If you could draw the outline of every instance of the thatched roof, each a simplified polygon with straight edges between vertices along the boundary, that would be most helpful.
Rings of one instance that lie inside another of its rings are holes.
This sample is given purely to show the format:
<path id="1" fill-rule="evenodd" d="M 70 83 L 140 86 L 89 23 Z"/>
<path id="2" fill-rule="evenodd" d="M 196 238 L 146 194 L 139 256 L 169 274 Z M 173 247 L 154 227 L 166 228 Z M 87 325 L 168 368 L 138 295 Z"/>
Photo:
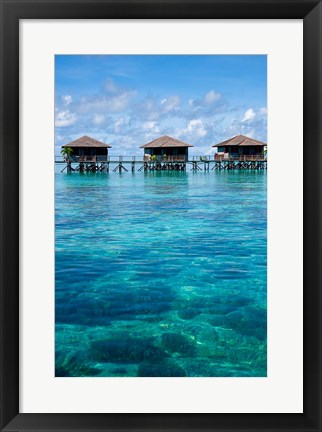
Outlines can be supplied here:
<path id="1" fill-rule="evenodd" d="M 81 137 L 76 140 L 62 146 L 62 148 L 67 147 L 71 147 L 71 148 L 75 147 L 79 147 L 102 148 L 111 148 L 111 145 L 106 144 L 102 142 L 96 140 L 92 138 L 87 136 L 82 136 L 84 137 Z"/>
<path id="2" fill-rule="evenodd" d="M 170 148 L 177 147 L 193 147 L 193 145 L 183 142 L 168 136 L 164 135 L 159 138 L 148 143 L 144 145 L 140 146 L 140 148 L 167 148 L 172 147 Z"/>
<path id="3" fill-rule="evenodd" d="M 218 144 L 213 145 L 212 147 L 236 146 L 267 146 L 267 144 L 263 142 L 254 139 L 243 135 L 238 135 L 234 137 L 222 142 Z"/>

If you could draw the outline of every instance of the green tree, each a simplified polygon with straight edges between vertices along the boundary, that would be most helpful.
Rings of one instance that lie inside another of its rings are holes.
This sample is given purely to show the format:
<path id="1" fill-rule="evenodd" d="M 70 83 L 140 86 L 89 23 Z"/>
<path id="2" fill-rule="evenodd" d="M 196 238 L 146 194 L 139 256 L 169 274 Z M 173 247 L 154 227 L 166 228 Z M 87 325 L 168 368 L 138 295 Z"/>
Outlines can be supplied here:
<path id="1" fill-rule="evenodd" d="M 69 147 L 64 147 L 63 149 L 62 147 L 61 154 L 67 162 L 70 162 L 70 158 L 72 153 L 73 153 L 73 149 Z"/>

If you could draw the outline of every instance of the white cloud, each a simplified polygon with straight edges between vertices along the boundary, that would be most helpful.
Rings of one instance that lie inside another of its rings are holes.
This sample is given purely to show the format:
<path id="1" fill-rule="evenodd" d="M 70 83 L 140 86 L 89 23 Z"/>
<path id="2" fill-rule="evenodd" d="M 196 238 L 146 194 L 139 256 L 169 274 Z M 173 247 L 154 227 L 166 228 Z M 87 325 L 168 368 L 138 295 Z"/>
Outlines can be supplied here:
<path id="1" fill-rule="evenodd" d="M 72 101 L 73 100 L 71 95 L 64 95 L 63 97 L 62 95 L 62 100 L 64 105 L 68 106 Z"/>
<path id="2" fill-rule="evenodd" d="M 156 122 L 154 121 L 148 121 L 143 123 L 143 129 L 147 131 L 152 131 L 158 133 L 159 131 L 159 129 Z"/>
<path id="3" fill-rule="evenodd" d="M 126 91 L 118 95 L 113 96 L 107 95 L 101 95 L 94 97 L 86 97 L 82 98 L 79 108 L 79 112 L 86 113 L 93 111 L 99 112 L 102 111 L 106 112 L 113 113 L 121 112 L 127 109 L 132 98 L 135 96 L 136 92 L 134 91 Z"/>
<path id="4" fill-rule="evenodd" d="M 129 91 L 115 97 L 107 99 L 107 109 L 111 112 L 119 112 L 124 110 L 129 107 L 128 106 L 131 99 L 135 96 L 136 92 L 132 91 Z"/>
<path id="5" fill-rule="evenodd" d="M 102 114 L 95 114 L 93 118 L 93 124 L 97 126 L 98 126 L 103 124 L 105 120 L 105 116 Z"/>
<path id="6" fill-rule="evenodd" d="M 174 116 L 178 117 L 182 116 L 181 109 L 181 100 L 179 96 L 174 95 L 168 96 L 160 100 L 159 98 L 151 94 L 148 94 L 145 99 L 141 100 L 136 104 L 132 106 L 132 111 L 131 115 L 136 119 L 141 119 L 144 121 L 160 121 L 166 118 L 173 118 Z"/>
<path id="7" fill-rule="evenodd" d="M 195 120 L 191 120 L 188 125 L 187 131 L 190 133 L 194 133 L 198 136 L 200 137 L 204 137 L 207 133 L 206 130 L 205 130 L 202 122 L 201 119 L 197 119 Z"/>
<path id="8" fill-rule="evenodd" d="M 162 100 L 161 99 L 162 111 L 166 113 L 171 112 L 178 109 L 180 106 L 180 98 L 177 96 L 171 96 Z"/>
<path id="9" fill-rule="evenodd" d="M 76 114 L 71 112 L 67 109 L 68 110 L 57 112 L 55 119 L 55 126 L 58 127 L 66 127 L 71 125 L 74 124 L 77 118 Z"/>
<path id="10" fill-rule="evenodd" d="M 209 107 L 214 105 L 222 99 L 221 94 L 218 93 L 213 90 L 210 90 L 209 92 L 204 95 L 201 99 L 189 99 L 188 103 L 190 107 L 194 107 L 197 109 L 199 109 L 203 107 Z"/>
<path id="11" fill-rule="evenodd" d="M 261 109 L 260 107 L 259 114 L 261 116 L 266 116 L 267 114 L 267 109 L 266 107 L 262 107 Z"/>
<path id="12" fill-rule="evenodd" d="M 156 99 L 151 96 L 147 96 L 144 100 L 140 101 L 132 107 L 132 111 L 131 114 L 132 118 L 136 120 L 140 119 L 143 121 L 148 121 L 146 120 L 154 121 L 159 119 L 161 115 L 160 103 L 157 102 Z"/>
<path id="13" fill-rule="evenodd" d="M 64 136 L 63 136 L 59 134 L 55 134 L 57 135 L 55 137 L 56 141 L 60 142 L 64 140 Z"/>
<path id="14" fill-rule="evenodd" d="M 117 119 L 114 125 L 114 132 L 117 134 L 121 133 L 125 126 L 127 126 L 127 122 L 125 118 L 123 117 L 119 117 L 121 118 Z"/>
<path id="15" fill-rule="evenodd" d="M 199 99 L 188 99 L 188 108 L 186 111 L 186 117 L 189 117 L 198 115 L 198 117 L 211 117 L 216 114 L 224 112 L 227 108 L 227 101 L 222 96 L 222 95 L 214 90 L 210 90 Z"/>
<path id="16" fill-rule="evenodd" d="M 104 84 L 104 90 L 111 94 L 115 94 L 120 92 L 120 87 L 117 86 L 115 82 L 112 78 L 107 78 Z"/>
<path id="17" fill-rule="evenodd" d="M 221 97 L 221 95 L 213 90 L 210 90 L 204 97 L 204 103 L 207 105 L 211 105 L 218 101 Z"/>
<path id="18" fill-rule="evenodd" d="M 142 130 L 144 133 L 144 140 L 146 141 L 150 141 L 158 137 L 158 135 L 163 135 L 163 133 L 161 133 L 160 129 L 156 121 L 145 121 L 142 126 Z"/>
<path id="19" fill-rule="evenodd" d="M 83 96 L 80 101 L 75 108 L 79 113 L 83 114 L 95 112 L 97 114 L 116 113 L 125 111 L 129 106 L 132 99 L 136 94 L 135 90 L 128 89 L 118 86 L 112 78 L 108 78 L 103 84 L 101 93 L 95 95 Z"/>
<path id="20" fill-rule="evenodd" d="M 206 136 L 207 132 L 201 119 L 194 119 L 190 121 L 189 122 L 187 126 L 187 127 L 183 129 L 178 131 L 177 134 L 179 136 L 187 137 L 187 138 L 192 140 L 196 139 L 200 139 Z"/>
<path id="21" fill-rule="evenodd" d="M 143 137 L 133 137 L 132 133 L 127 135 L 127 134 L 121 136 L 117 135 L 110 143 L 112 147 L 110 154 L 119 155 L 142 155 L 143 150 L 138 147 L 146 142 Z"/>
<path id="22" fill-rule="evenodd" d="M 242 122 L 250 122 L 254 120 L 256 116 L 256 115 L 255 111 L 251 108 L 247 110 L 244 115 Z"/>
<path id="23" fill-rule="evenodd" d="M 223 139 L 228 138 L 235 135 L 242 134 L 259 140 L 266 141 L 267 137 L 267 110 L 264 106 L 256 111 L 252 108 L 249 108 L 244 114 L 240 113 L 235 117 L 231 119 L 230 125 L 227 125 L 227 129 L 223 131 Z"/>

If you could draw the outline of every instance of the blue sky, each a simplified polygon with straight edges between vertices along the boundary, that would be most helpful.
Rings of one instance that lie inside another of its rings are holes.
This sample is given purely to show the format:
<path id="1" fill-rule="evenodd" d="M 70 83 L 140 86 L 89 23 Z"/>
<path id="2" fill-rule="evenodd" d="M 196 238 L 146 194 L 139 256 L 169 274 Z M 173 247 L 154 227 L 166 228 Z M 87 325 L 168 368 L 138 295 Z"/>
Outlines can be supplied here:
<path id="1" fill-rule="evenodd" d="M 189 154 L 203 155 L 213 153 L 212 145 L 238 134 L 243 134 L 267 142 L 267 69 L 266 56 L 262 55 L 68 55 L 56 55 L 55 60 L 55 154 L 60 154 L 61 146 L 83 135 L 87 135 L 112 145 L 109 154 L 114 155 L 140 155 L 143 151 L 138 147 L 165 134 L 194 145 Z"/>

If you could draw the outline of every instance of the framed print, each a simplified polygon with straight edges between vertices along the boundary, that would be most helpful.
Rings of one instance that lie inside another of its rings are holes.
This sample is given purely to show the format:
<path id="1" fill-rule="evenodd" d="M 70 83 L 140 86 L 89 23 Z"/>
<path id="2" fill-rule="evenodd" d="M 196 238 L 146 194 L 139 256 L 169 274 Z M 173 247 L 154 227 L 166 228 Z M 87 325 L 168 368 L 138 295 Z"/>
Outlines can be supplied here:
<path id="1" fill-rule="evenodd" d="M 40 3 L 2 1 L 1 88 L 1 186 L 1 325 L 1 430 L 9 430 L 248 430 L 321 430 L 320 285 L 320 239 L 321 49 L 321 5 L 318 1 L 235 3 L 144 2 L 68 2 L 44 1 Z"/>

